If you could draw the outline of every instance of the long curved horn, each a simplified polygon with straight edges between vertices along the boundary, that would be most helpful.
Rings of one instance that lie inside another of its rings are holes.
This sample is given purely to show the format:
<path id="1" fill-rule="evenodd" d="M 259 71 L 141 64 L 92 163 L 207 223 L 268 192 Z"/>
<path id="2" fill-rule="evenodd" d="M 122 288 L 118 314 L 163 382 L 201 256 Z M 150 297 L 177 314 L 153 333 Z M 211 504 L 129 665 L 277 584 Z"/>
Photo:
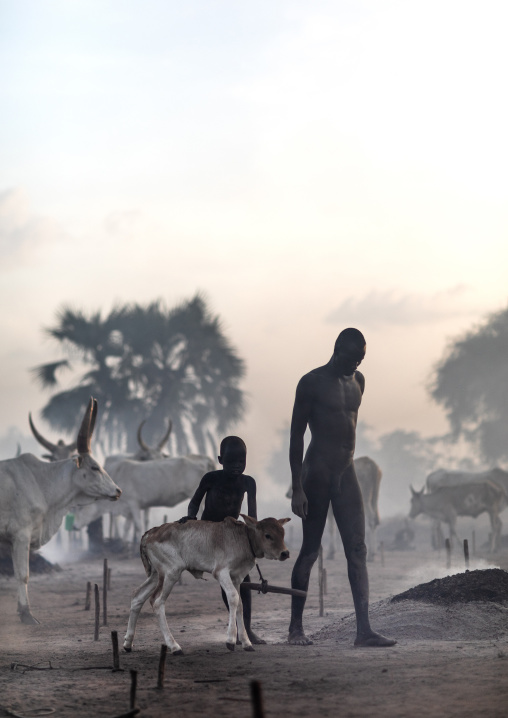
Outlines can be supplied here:
<path id="1" fill-rule="evenodd" d="M 167 430 L 164 436 L 156 447 L 160 452 L 164 446 L 167 442 L 170 436 L 172 429 L 173 424 L 171 418 L 169 421 Z"/>
<path id="2" fill-rule="evenodd" d="M 31 411 L 29 414 L 29 424 L 33 434 L 37 441 L 45 448 L 53 453 L 57 450 L 57 446 L 46 439 L 38 432 L 33 423 L 31 415 Z"/>
<path id="3" fill-rule="evenodd" d="M 91 440 L 94 430 L 97 416 L 98 404 L 96 399 L 93 399 L 93 405 L 90 423 L 89 435 L 89 439 Z"/>
<path id="4" fill-rule="evenodd" d="M 147 422 L 144 419 L 140 424 L 138 428 L 137 435 L 137 439 L 140 446 L 144 451 L 151 451 L 150 447 L 143 441 L 142 436 L 141 434 L 143 425 Z"/>
<path id="5" fill-rule="evenodd" d="M 80 427 L 77 439 L 77 450 L 79 454 L 84 454 L 91 453 L 90 436 L 90 432 L 94 400 L 91 396 Z"/>

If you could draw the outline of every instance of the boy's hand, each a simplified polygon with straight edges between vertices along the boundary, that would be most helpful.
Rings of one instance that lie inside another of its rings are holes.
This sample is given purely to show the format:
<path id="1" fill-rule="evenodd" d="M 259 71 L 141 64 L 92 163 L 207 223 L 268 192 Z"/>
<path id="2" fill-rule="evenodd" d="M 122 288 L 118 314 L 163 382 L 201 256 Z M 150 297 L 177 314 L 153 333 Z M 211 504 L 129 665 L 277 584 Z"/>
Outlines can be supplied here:
<path id="1" fill-rule="evenodd" d="M 185 516 L 178 520 L 178 523 L 183 524 L 190 520 L 196 520 L 196 517 L 190 516 Z"/>

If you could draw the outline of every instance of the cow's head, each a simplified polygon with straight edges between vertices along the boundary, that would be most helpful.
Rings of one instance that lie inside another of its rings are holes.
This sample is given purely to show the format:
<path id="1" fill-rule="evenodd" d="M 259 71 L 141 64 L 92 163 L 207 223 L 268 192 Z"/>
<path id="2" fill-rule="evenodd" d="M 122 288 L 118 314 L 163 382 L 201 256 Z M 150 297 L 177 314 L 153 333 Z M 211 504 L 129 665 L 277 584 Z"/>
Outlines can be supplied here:
<path id="1" fill-rule="evenodd" d="M 75 442 L 67 444 L 61 439 L 55 444 L 46 439 L 36 428 L 33 422 L 31 412 L 29 414 L 29 422 L 30 428 L 36 440 L 46 449 L 51 453 L 42 456 L 50 461 L 55 461 L 64 460 L 70 458 L 76 451 L 77 446 Z"/>
<path id="2" fill-rule="evenodd" d="M 420 491 L 416 491 L 412 486 L 410 486 L 411 496 L 411 503 L 409 517 L 414 519 L 424 510 L 422 498 L 424 493 L 424 487 Z"/>
<path id="3" fill-rule="evenodd" d="M 104 469 L 93 457 L 91 453 L 91 441 L 97 414 L 97 401 L 91 397 L 78 434 L 77 443 L 77 449 L 78 455 L 72 459 L 76 464 L 76 468 L 73 473 L 73 483 L 85 496 L 94 499 L 105 499 L 116 500 L 121 496 L 121 490 L 113 481 Z"/>
<path id="4" fill-rule="evenodd" d="M 290 518 L 276 519 L 270 517 L 259 521 L 242 513 L 241 515 L 247 526 L 249 532 L 249 536 L 256 558 L 264 558 L 283 561 L 289 558 L 290 553 L 284 542 L 284 524 L 291 520 Z"/>
<path id="5" fill-rule="evenodd" d="M 138 451 L 133 458 L 134 460 L 143 461 L 157 460 L 158 459 L 166 458 L 170 455 L 163 451 L 163 448 L 169 439 L 172 429 L 172 421 L 169 419 L 168 427 L 164 435 L 157 445 L 153 447 L 149 446 L 144 440 L 142 436 L 142 429 L 146 421 L 147 420 L 143 420 L 138 428 L 137 437 L 138 443 L 140 447 Z"/>

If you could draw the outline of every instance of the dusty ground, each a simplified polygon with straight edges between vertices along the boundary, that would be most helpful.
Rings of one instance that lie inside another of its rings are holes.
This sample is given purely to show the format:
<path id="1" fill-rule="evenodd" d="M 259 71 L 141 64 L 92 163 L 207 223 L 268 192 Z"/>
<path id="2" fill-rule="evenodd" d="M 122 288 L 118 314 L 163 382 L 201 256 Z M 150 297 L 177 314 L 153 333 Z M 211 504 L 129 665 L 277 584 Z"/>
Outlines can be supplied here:
<path id="1" fill-rule="evenodd" d="M 206 584 L 184 573 L 184 585 L 176 586 L 167 604 L 169 625 L 186 654 L 180 657 L 168 656 L 164 691 L 155 690 L 161 638 L 158 627 L 148 604 L 140 617 L 133 653 L 120 655 L 122 672 L 87 667 L 112 665 L 110 630 L 117 630 L 121 640 L 126 628 L 131 590 L 144 579 L 140 559 L 121 560 L 109 557 L 113 580 L 109 598 L 109 626 L 101 626 L 99 642 L 93 641 L 93 612 L 84 612 L 86 580 L 102 584 L 102 560 L 63 565 L 63 572 L 30 578 L 31 607 L 41 626 L 24 626 L 17 620 L 14 581 L 0 576 L 0 716 L 8 714 L 5 709 L 27 716 L 35 709 L 54 709 L 54 716 L 118 716 L 129 709 L 130 669 L 138 670 L 138 704 L 142 718 L 165 716 L 252 716 L 249 700 L 250 680 L 261 681 L 266 716 L 389 716 L 508 716 L 508 603 L 481 603 L 434 605 L 413 601 L 391 603 L 385 599 L 419 584 L 446 575 L 444 554 L 413 552 L 386 552 L 384 567 L 379 559 L 369 564 L 373 627 L 399 640 L 391 649 L 354 649 L 351 597 L 343 558 L 326 562 L 328 590 L 325 600 L 325 617 L 319 617 L 316 568 L 313 573 L 306 611 L 306 631 L 316 637 L 314 646 L 296 647 L 285 644 L 289 614 L 289 597 L 276 595 L 253 595 L 254 627 L 269 643 L 256 648 L 256 653 L 230 652 L 225 647 L 226 614 L 216 582 L 210 577 Z M 261 569 L 270 582 L 288 586 L 293 559 L 283 564 L 260 560 Z M 491 564 L 508 570 L 508 552 L 495 557 Z M 26 670 L 20 664 L 48 667 L 51 661 L 52 670 Z M 462 562 L 456 556 L 451 573 L 462 570 Z M 470 568 L 486 568 L 488 564 L 475 561 Z"/>

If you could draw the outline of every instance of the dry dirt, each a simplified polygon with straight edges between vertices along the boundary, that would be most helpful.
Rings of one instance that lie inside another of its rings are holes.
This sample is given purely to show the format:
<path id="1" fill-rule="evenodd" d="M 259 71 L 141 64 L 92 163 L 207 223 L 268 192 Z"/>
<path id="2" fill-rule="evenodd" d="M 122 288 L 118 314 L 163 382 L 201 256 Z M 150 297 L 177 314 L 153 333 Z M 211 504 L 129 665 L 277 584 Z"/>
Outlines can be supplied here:
<path id="1" fill-rule="evenodd" d="M 250 681 L 261 681 L 266 716 L 363 716 L 367 717 L 438 716 L 508 716 L 508 604 L 496 595 L 494 600 L 442 604 L 417 600 L 389 601 L 391 597 L 415 586 L 463 569 L 460 558 L 455 556 L 451 571 L 446 571 L 444 554 L 413 552 L 386 552 L 384 567 L 379 558 L 368 565 L 371 583 L 371 616 L 373 627 L 398 640 L 397 646 L 387 649 L 355 649 L 351 596 L 343 558 L 325 562 L 328 582 L 324 617 L 319 617 L 316 567 L 313 572 L 305 616 L 306 631 L 316 640 L 313 646 L 297 647 L 286 644 L 290 597 L 275 594 L 253 595 L 253 627 L 269 642 L 250 653 L 225 649 L 226 614 L 218 585 L 210 576 L 205 583 L 184 573 L 184 584 L 176 586 L 166 605 L 169 624 L 185 655 L 168 657 L 164 690 L 155 690 L 161 638 L 157 624 L 148 604 L 140 616 L 133 653 L 120 655 L 122 672 L 90 667 L 112 665 L 111 630 L 117 630 L 121 642 L 126 628 L 131 591 L 145 578 L 139 558 L 124 560 L 109 556 L 113 582 L 108 597 L 108 627 L 101 625 L 99 642 L 93 641 L 93 612 L 84 611 L 86 581 L 102 584 L 102 559 L 62 565 L 63 572 L 30 577 L 31 610 L 42 623 L 38 626 L 23 626 L 17 617 L 14 580 L 0 576 L 0 715 L 34 716 L 34 711 L 53 708 L 55 716 L 117 716 L 129 710 L 130 668 L 138 671 L 137 704 L 142 718 L 169 716 L 251 716 Z M 282 564 L 260 560 L 262 572 L 271 583 L 289 586 L 293 559 Z M 472 561 L 471 571 L 497 566 L 508 570 L 508 552 L 488 562 Z M 22 665 L 35 666 L 45 670 L 27 670 Z"/>

